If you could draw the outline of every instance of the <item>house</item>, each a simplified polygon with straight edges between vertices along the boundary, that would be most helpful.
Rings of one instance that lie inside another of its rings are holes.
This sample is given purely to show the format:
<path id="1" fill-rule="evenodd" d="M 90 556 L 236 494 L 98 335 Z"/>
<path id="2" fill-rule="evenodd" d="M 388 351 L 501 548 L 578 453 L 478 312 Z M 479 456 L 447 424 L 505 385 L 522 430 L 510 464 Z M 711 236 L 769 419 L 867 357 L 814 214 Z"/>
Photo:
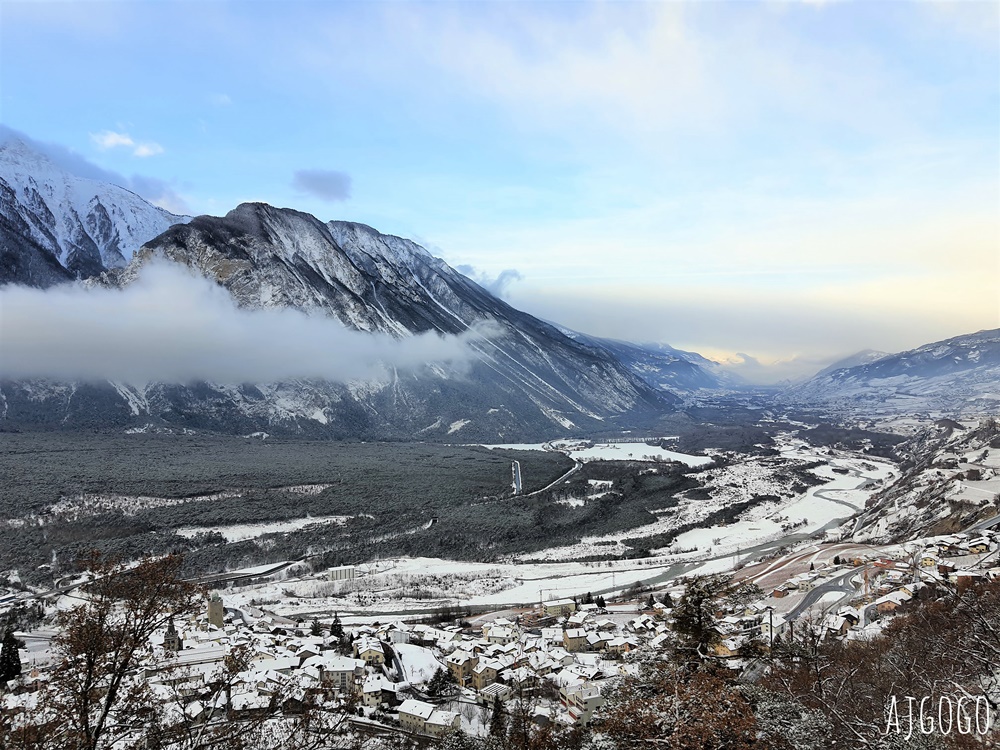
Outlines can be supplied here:
<path id="1" fill-rule="evenodd" d="M 576 652 L 584 650 L 587 646 L 587 632 L 579 628 L 569 629 L 563 632 L 563 647 L 570 652 Z"/>
<path id="2" fill-rule="evenodd" d="M 375 666 L 382 666 L 385 662 L 385 655 L 382 644 L 377 638 L 369 637 L 363 637 L 354 642 L 354 651 L 356 658 L 360 659 L 368 665 Z"/>
<path id="3" fill-rule="evenodd" d="M 372 674 L 366 677 L 362 687 L 362 701 L 365 706 L 374 708 L 382 705 L 382 693 L 384 676 Z"/>
<path id="4" fill-rule="evenodd" d="M 389 706 L 394 705 L 398 702 L 395 685 L 387 680 L 383 675 L 369 675 L 364 681 L 362 688 L 362 696 L 363 704 L 368 707 Z"/>
<path id="5" fill-rule="evenodd" d="M 851 621 L 846 617 L 839 615 L 827 615 L 824 619 L 823 623 L 824 631 L 824 635 L 830 637 L 841 637 L 845 636 L 851 625 Z"/>
<path id="6" fill-rule="evenodd" d="M 492 683 L 479 691 L 478 702 L 485 706 L 490 706 L 494 704 L 497 698 L 503 703 L 510 698 L 513 693 L 511 687 L 501 683 Z"/>
<path id="7" fill-rule="evenodd" d="M 487 641 L 494 644 L 505 645 L 517 642 L 519 638 L 518 633 L 513 628 L 506 626 L 497 626 L 490 628 L 486 637 Z"/>
<path id="8" fill-rule="evenodd" d="M 466 651 L 460 649 L 453 652 L 445 658 L 446 665 L 458 684 L 462 686 L 466 686 L 473 673 L 474 668 L 478 665 L 479 659 L 478 657 Z"/>
<path id="9" fill-rule="evenodd" d="M 434 706 L 425 702 L 413 699 L 408 699 L 399 706 L 398 713 L 400 724 L 404 730 L 415 733 L 423 733 L 425 730 L 426 722 L 436 710 Z"/>
<path id="10" fill-rule="evenodd" d="M 604 701 L 597 686 L 585 684 L 581 684 L 566 690 L 562 697 L 572 723 L 587 727 L 592 719 L 595 711 L 603 705 Z"/>
<path id="11" fill-rule="evenodd" d="M 576 609 L 576 603 L 571 599 L 559 599 L 543 603 L 542 608 L 544 615 L 552 617 L 559 617 L 573 613 Z"/>
<path id="12" fill-rule="evenodd" d="M 473 668 L 472 675 L 472 686 L 475 690 L 479 691 L 496 681 L 498 673 L 504 666 L 495 660 L 482 660 Z"/>
<path id="13" fill-rule="evenodd" d="M 772 614 L 767 617 L 763 618 L 760 625 L 760 631 L 763 637 L 769 644 L 785 630 L 786 626 L 786 622 L 783 616 L 776 614 Z"/>
<path id="14" fill-rule="evenodd" d="M 622 637 L 617 637 L 609 640 L 605 645 L 605 650 L 610 654 L 620 655 L 628 652 L 634 648 L 636 644 L 632 640 Z"/>
<path id="15" fill-rule="evenodd" d="M 711 653 L 716 656 L 722 658 L 733 658 L 739 656 L 739 651 L 742 645 L 742 640 L 737 636 L 732 638 L 726 638 L 712 645 L 711 649 Z"/>
<path id="16" fill-rule="evenodd" d="M 359 687 L 364 674 L 364 661 L 336 655 L 329 651 L 319 655 L 308 658 L 302 664 L 303 669 L 312 668 L 317 669 L 320 682 L 325 688 L 338 690 L 342 693 L 355 692 Z"/>
<path id="17" fill-rule="evenodd" d="M 581 627 L 592 615 L 586 611 L 577 611 L 567 617 L 567 625 L 570 627 Z"/>
<path id="18" fill-rule="evenodd" d="M 879 614 L 884 614 L 892 612 L 900 605 L 912 598 L 912 596 L 903 590 L 897 590 L 889 593 L 877 599 L 873 602 Z"/>
<path id="19" fill-rule="evenodd" d="M 982 554 L 990 550 L 990 542 L 987 538 L 980 537 L 969 542 L 968 549 L 971 554 Z"/>
<path id="20" fill-rule="evenodd" d="M 937 566 L 941 561 L 937 554 L 926 552 L 921 555 L 919 565 L 924 568 L 931 568 Z"/>
<path id="21" fill-rule="evenodd" d="M 449 711 L 436 709 L 426 721 L 424 728 L 425 733 L 435 737 L 441 737 L 450 731 L 457 730 L 460 726 L 460 718 L 459 714 Z"/>

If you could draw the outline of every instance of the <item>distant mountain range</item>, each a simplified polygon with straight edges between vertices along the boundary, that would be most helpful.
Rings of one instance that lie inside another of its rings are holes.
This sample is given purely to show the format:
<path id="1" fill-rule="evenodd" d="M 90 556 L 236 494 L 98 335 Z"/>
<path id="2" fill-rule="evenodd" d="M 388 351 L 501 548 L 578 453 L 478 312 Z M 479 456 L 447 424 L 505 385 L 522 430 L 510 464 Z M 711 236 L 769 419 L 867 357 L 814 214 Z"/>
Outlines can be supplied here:
<path id="1" fill-rule="evenodd" d="M 240 307 L 250 309 L 291 307 L 326 314 L 351 329 L 400 339 L 431 331 L 449 336 L 488 326 L 490 334 L 469 339 L 476 356 L 469 372 L 459 375 L 437 365 L 375 381 L 340 383 L 312 380 L 239 385 L 150 383 L 142 386 L 120 383 L 0 382 L 0 417 L 8 426 L 197 428 L 243 434 L 262 432 L 330 437 L 415 438 L 485 441 L 554 436 L 654 423 L 693 395 L 736 389 L 744 384 L 715 361 L 662 344 L 640 344 L 594 337 L 539 320 L 508 305 L 410 240 L 385 235 L 363 224 L 335 221 L 325 223 L 308 214 L 258 203 L 242 204 L 223 217 L 174 215 L 115 185 L 70 174 L 23 140 L 8 137 L 0 145 L 0 281 L 42 288 L 81 280 L 112 287 L 129 286 L 152 259 L 164 258 L 191 268 L 225 288 Z M 941 396 L 987 404 L 995 396 L 1000 348 L 995 331 L 961 337 L 899 355 L 865 352 L 838 363 L 781 395 L 793 404 L 821 404 L 836 408 L 910 408 L 917 400 Z"/>
<path id="2" fill-rule="evenodd" d="M 908 413 L 970 414 L 995 412 L 1000 406 L 1000 328 L 955 337 L 892 355 L 872 352 L 855 355 L 870 361 L 844 367 L 830 366 L 807 381 L 787 389 L 782 397 L 795 403 L 817 405 L 835 410 L 873 415 Z"/>

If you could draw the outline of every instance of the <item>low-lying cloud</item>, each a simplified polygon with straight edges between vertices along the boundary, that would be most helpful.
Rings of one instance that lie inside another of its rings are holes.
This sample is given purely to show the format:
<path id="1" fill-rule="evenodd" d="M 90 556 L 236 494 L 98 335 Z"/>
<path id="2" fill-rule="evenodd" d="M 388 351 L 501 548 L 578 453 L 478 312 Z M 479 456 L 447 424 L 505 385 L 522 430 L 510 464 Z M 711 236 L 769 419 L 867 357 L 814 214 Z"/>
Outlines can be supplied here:
<path id="1" fill-rule="evenodd" d="M 456 337 L 427 333 L 401 339 L 349 330 L 335 319 L 292 309 L 245 310 L 238 307 L 225 289 L 181 266 L 164 262 L 149 263 L 136 281 L 123 290 L 73 285 L 58 286 L 47 290 L 10 286 L 0 289 L 0 377 L 11 379 L 40 378 L 88 381 L 108 380 L 139 385 L 151 382 L 185 383 L 203 381 L 233 384 L 315 378 L 341 382 L 382 377 L 390 368 L 417 369 L 429 364 L 447 364 L 456 369 L 466 367 L 475 355 L 468 342 L 485 334 L 477 329 Z"/>
<path id="2" fill-rule="evenodd" d="M 479 271 L 471 265 L 465 264 L 455 267 L 459 272 L 468 277 L 484 288 L 496 297 L 504 299 L 511 284 L 524 278 L 522 274 L 515 269 L 505 269 L 494 277 Z"/>
<path id="3" fill-rule="evenodd" d="M 339 202 L 347 200 L 350 196 L 351 184 L 351 179 L 348 174 L 334 170 L 306 169 L 296 171 L 293 176 L 292 187 L 297 190 L 311 195 L 327 202 Z"/>

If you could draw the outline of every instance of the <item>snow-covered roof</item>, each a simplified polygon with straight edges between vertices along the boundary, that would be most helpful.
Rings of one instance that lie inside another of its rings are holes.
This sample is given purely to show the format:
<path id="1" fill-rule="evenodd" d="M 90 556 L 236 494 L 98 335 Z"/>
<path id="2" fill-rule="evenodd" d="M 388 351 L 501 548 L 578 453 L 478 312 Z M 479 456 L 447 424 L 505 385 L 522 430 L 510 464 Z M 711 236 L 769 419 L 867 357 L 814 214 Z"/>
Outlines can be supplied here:
<path id="1" fill-rule="evenodd" d="M 408 699 L 399 706 L 398 711 L 401 715 L 404 713 L 427 720 L 435 710 L 435 706 L 415 699 Z"/>

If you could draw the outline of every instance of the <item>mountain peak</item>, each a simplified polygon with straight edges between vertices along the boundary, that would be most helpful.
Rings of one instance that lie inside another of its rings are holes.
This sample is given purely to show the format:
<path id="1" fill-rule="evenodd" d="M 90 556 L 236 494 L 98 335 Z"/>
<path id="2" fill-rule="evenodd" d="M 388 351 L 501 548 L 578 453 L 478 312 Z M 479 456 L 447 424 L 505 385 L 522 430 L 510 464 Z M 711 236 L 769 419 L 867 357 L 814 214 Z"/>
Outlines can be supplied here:
<path id="1" fill-rule="evenodd" d="M 90 278 L 110 269 L 124 267 L 141 245 L 175 224 L 190 220 L 154 206 L 125 188 L 71 171 L 37 144 L 7 128 L 0 129 L 0 282 L 45 286 L 74 278 Z M 95 173 L 102 171 L 67 150 L 64 158 Z"/>

